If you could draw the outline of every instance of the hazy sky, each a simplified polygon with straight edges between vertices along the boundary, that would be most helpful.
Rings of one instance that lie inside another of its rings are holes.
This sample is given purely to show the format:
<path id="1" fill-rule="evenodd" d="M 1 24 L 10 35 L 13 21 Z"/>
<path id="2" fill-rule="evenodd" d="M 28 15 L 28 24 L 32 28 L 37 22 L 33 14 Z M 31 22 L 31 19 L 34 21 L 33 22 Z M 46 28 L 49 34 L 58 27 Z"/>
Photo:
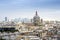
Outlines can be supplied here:
<path id="1" fill-rule="evenodd" d="M 0 0 L 0 20 L 4 19 L 4 17 L 8 17 L 9 19 L 16 18 L 20 18 L 18 17 L 23 18 L 32 18 L 35 14 L 36 9 L 37 10 L 40 17 L 44 19 L 45 20 L 60 20 L 60 0 Z"/>

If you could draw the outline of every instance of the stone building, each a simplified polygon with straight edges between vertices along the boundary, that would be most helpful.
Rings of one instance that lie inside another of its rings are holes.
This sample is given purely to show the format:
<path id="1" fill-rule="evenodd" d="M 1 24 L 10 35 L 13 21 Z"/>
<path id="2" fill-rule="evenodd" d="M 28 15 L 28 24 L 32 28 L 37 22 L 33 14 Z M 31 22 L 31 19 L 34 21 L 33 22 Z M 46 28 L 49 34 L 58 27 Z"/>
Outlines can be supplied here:
<path id="1" fill-rule="evenodd" d="M 35 26 L 39 26 L 40 25 L 42 20 L 40 18 L 38 15 L 37 10 L 36 13 L 34 17 L 33 18 L 33 23 Z"/>

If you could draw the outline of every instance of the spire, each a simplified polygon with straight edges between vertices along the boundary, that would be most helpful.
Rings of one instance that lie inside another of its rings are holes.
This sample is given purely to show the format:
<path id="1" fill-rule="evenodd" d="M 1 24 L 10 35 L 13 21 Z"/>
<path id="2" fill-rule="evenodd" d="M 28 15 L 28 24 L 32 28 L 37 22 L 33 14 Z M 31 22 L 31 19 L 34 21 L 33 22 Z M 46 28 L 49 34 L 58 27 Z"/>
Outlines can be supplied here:
<path id="1" fill-rule="evenodd" d="M 36 10 L 36 17 L 38 15 Z"/>

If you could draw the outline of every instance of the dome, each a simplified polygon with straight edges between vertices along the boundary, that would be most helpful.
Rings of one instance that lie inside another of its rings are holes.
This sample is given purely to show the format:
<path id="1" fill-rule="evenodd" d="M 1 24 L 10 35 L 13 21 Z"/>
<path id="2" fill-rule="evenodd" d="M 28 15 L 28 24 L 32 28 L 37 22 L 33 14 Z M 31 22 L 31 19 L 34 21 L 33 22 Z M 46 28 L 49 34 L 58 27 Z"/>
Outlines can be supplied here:
<path id="1" fill-rule="evenodd" d="M 37 10 L 36 13 L 34 17 L 33 16 L 33 21 L 34 25 L 39 25 L 40 23 L 40 18 L 37 13 Z"/>
<path id="2" fill-rule="evenodd" d="M 40 17 L 39 16 L 35 16 L 32 18 L 36 19 L 40 19 Z"/>
<path id="3" fill-rule="evenodd" d="M 34 17 L 33 18 L 33 19 L 40 20 L 40 18 L 37 13 L 37 10 L 36 13 Z"/>

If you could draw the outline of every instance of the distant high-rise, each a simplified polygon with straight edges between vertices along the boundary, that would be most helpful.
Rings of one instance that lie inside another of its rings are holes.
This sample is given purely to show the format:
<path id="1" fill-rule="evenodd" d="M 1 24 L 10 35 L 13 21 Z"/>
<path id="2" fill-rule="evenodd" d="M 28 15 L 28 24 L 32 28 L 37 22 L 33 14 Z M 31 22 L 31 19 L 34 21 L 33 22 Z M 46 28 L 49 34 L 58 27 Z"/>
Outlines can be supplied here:
<path id="1" fill-rule="evenodd" d="M 5 17 L 5 21 L 8 21 L 7 17 Z"/>
<path id="2" fill-rule="evenodd" d="M 40 25 L 40 18 L 37 13 L 37 10 L 36 13 L 34 17 L 33 18 L 33 24 L 36 26 Z"/>

